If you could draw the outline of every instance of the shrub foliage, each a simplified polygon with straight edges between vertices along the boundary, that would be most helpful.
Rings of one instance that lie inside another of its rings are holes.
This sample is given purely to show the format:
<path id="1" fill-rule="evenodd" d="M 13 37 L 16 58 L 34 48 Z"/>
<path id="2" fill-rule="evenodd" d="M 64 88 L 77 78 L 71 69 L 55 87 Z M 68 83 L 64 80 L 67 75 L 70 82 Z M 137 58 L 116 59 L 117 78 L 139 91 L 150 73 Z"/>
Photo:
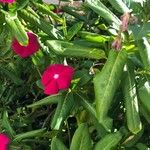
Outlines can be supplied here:
<path id="1" fill-rule="evenodd" d="M 75 7 L 72 2 L 67 2 L 66 5 L 61 6 L 62 1 L 57 5 L 43 3 L 41 0 L 17 0 L 13 3 L 0 3 L 0 104 L 0 130 L 8 135 L 11 140 L 9 147 L 10 150 L 28 150 L 33 149 L 50 150 L 109 150 L 113 149 L 126 150 L 146 150 L 150 145 L 150 60 L 150 17 L 149 13 L 150 9 L 150 0 L 86 0 Z M 41 77 L 46 67 L 52 64 L 67 64 L 73 67 L 75 72 L 69 88 L 61 91 L 54 95 L 45 95 L 43 87 L 41 83 Z M 23 46 L 28 45 L 28 37 L 26 33 L 32 31 L 37 37 L 40 45 L 40 49 L 32 55 L 26 58 L 22 58 L 12 51 L 12 42 L 14 38 Z"/>

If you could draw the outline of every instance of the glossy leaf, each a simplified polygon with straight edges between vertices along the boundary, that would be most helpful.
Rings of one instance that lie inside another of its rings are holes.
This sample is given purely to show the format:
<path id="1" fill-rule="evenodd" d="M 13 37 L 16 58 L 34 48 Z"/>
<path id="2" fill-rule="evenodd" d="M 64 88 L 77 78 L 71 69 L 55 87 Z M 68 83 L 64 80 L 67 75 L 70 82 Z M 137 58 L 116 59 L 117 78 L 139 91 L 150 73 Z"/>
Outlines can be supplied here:
<path id="1" fill-rule="evenodd" d="M 96 117 L 96 112 L 94 106 L 85 98 L 87 97 L 85 97 L 79 93 L 76 93 L 75 97 L 78 101 L 80 105 L 82 105 L 89 114 L 90 118 L 88 118 L 92 120 L 97 131 L 100 137 L 104 137 L 108 132 L 106 130 L 98 121 Z"/>
<path id="2" fill-rule="evenodd" d="M 68 150 L 68 148 L 64 145 L 62 141 L 61 141 L 56 137 L 55 136 L 52 140 L 51 145 L 51 150 Z"/>
<path id="3" fill-rule="evenodd" d="M 34 15 L 30 13 L 26 10 L 21 10 L 20 15 L 25 21 L 27 21 L 41 29 L 41 30 L 47 34 L 51 37 L 55 39 L 61 39 L 63 38 L 58 30 L 52 25 L 48 22 L 36 15 Z M 34 11 L 33 13 L 35 13 Z"/>
<path id="4" fill-rule="evenodd" d="M 76 12 L 72 7 L 64 6 L 63 5 L 62 10 L 70 15 L 75 17 L 76 18 L 81 21 L 86 21 L 86 16 L 84 16 Z"/>
<path id="5" fill-rule="evenodd" d="M 79 44 L 75 44 L 71 42 L 60 41 L 52 40 L 48 40 L 47 43 L 48 45 L 56 54 L 69 57 L 75 56 L 73 57 L 82 57 L 94 59 L 98 59 L 105 58 L 105 52 L 103 50 L 96 48 L 92 48 L 80 46 Z"/>
<path id="6" fill-rule="evenodd" d="M 95 12 L 101 16 L 105 19 L 110 22 L 113 22 L 114 23 L 116 28 L 118 29 L 119 27 L 120 21 L 117 16 L 113 14 L 113 12 L 108 9 L 100 0 L 86 0 L 86 2 L 87 6 L 93 10 Z"/>
<path id="7" fill-rule="evenodd" d="M 141 103 L 140 108 L 140 110 L 141 114 L 142 114 L 149 124 L 150 124 L 150 117 L 149 113 Z"/>
<path id="8" fill-rule="evenodd" d="M 142 81 L 144 82 L 140 85 L 138 85 L 138 92 L 140 99 L 140 100 L 142 104 L 146 110 L 146 112 L 147 110 L 150 115 L 150 85 L 149 81 L 145 80 L 146 81 Z"/>
<path id="9" fill-rule="evenodd" d="M 136 89 L 135 80 L 134 69 L 133 64 L 128 62 L 129 63 L 125 66 L 126 72 L 124 73 L 123 82 L 123 89 L 125 101 L 126 116 L 128 129 L 134 134 L 137 134 L 142 128 L 141 122 L 140 120 L 139 109 L 137 96 Z"/>
<path id="10" fill-rule="evenodd" d="M 25 6 L 26 8 L 26 6 L 29 2 L 29 0 L 23 0 L 25 1 L 19 0 L 17 0 L 17 10 L 20 10 L 24 8 Z"/>
<path id="11" fill-rule="evenodd" d="M 55 112 L 55 114 L 52 120 L 51 124 L 51 128 L 56 129 L 54 130 L 58 130 L 66 119 L 67 119 L 68 116 L 69 118 L 70 113 L 73 108 L 75 103 L 74 102 L 74 98 L 72 93 L 68 93 L 64 99 L 60 100 L 57 106 L 57 108 Z"/>
<path id="12" fill-rule="evenodd" d="M 27 108 L 33 108 L 36 107 L 34 108 L 40 107 L 46 105 L 57 103 L 62 100 L 63 96 L 60 94 L 56 94 L 58 95 L 54 95 L 45 97 L 45 98 L 33 103 L 33 104 L 28 105 Z"/>
<path id="13" fill-rule="evenodd" d="M 44 5 L 34 2 L 33 5 L 34 3 L 34 5 L 39 11 L 44 13 L 45 14 L 49 15 L 50 16 L 57 21 L 62 22 L 63 22 L 63 19 L 61 18 L 55 13 L 50 10 L 48 6 Z"/>
<path id="14" fill-rule="evenodd" d="M 86 41 L 94 42 L 103 43 L 107 41 L 110 41 L 111 37 L 109 36 L 101 35 L 94 33 L 83 31 L 81 31 L 77 34 L 80 34 L 78 35 L 82 37 L 81 38 L 88 40 Z"/>
<path id="15" fill-rule="evenodd" d="M 147 22 L 143 24 L 139 24 L 135 25 L 137 24 L 131 25 L 129 25 L 129 29 L 131 29 L 133 33 L 134 37 L 136 40 L 140 40 L 144 37 L 148 37 L 148 35 L 150 32 L 150 22 Z"/>
<path id="16" fill-rule="evenodd" d="M 122 138 L 122 134 L 118 131 L 115 133 L 111 133 L 102 138 L 99 142 L 96 143 L 94 150 L 101 150 L 99 149 L 106 150 L 110 150 L 114 148 L 115 148 Z"/>
<path id="17" fill-rule="evenodd" d="M 2 126 L 5 130 L 6 134 L 7 133 L 12 137 L 16 134 L 12 127 L 10 122 L 9 119 L 8 113 L 9 112 L 5 111 L 3 112 L 2 125 Z"/>
<path id="18" fill-rule="evenodd" d="M 129 8 L 127 7 L 125 3 L 121 0 L 115 0 L 111 1 L 113 0 L 108 0 L 111 4 L 118 12 L 123 13 L 130 12 Z"/>
<path id="19" fill-rule="evenodd" d="M 20 21 L 17 17 L 17 15 L 13 16 L 15 15 L 10 16 L 12 15 L 6 14 L 5 17 L 5 19 L 10 28 L 11 32 L 12 32 L 12 36 L 16 38 L 19 42 L 21 45 L 27 45 L 28 43 L 28 37 L 24 27 Z"/>
<path id="20" fill-rule="evenodd" d="M 142 130 L 136 134 L 132 135 L 134 134 L 127 133 L 129 134 L 126 138 L 124 142 L 121 144 L 126 147 L 131 147 L 135 145 L 140 139 L 142 136 L 144 132 L 144 128 L 142 128 Z"/>
<path id="21" fill-rule="evenodd" d="M 142 61 L 144 65 L 144 68 L 148 70 L 150 70 L 150 43 L 149 43 L 147 38 L 143 37 L 141 41 L 137 41 L 138 48 Z"/>
<path id="22" fill-rule="evenodd" d="M 69 28 L 67 36 L 67 39 L 70 40 L 75 36 L 82 27 L 83 26 L 83 22 L 78 22 L 75 24 L 70 28 Z"/>
<path id="23" fill-rule="evenodd" d="M 85 69 L 77 71 L 76 71 L 74 75 L 74 79 L 78 80 L 77 79 L 79 80 L 77 84 L 79 85 L 77 86 L 83 86 L 87 84 L 92 78 L 92 76 L 90 75 L 88 70 L 83 70 Z"/>
<path id="24" fill-rule="evenodd" d="M 72 150 L 92 150 L 92 145 L 89 133 L 88 128 L 86 124 L 80 124 L 76 131 L 75 132 L 73 137 L 72 140 L 70 148 Z"/>
<path id="25" fill-rule="evenodd" d="M 24 133 L 18 134 L 14 137 L 13 141 L 17 142 L 16 141 L 18 142 L 22 140 L 27 138 L 31 138 L 39 136 L 40 136 L 47 130 L 44 128 L 42 129 L 34 130 Z"/>
<path id="26" fill-rule="evenodd" d="M 96 106 L 97 118 L 102 125 L 108 130 L 110 130 L 112 125 L 112 121 L 108 116 L 107 114 L 111 104 L 113 100 L 113 97 L 119 84 L 120 78 L 122 74 L 123 68 L 126 62 L 127 55 L 126 52 L 122 51 L 118 52 L 111 50 L 109 53 L 109 55 L 106 63 L 101 71 L 95 75 L 94 82 L 95 96 Z"/>

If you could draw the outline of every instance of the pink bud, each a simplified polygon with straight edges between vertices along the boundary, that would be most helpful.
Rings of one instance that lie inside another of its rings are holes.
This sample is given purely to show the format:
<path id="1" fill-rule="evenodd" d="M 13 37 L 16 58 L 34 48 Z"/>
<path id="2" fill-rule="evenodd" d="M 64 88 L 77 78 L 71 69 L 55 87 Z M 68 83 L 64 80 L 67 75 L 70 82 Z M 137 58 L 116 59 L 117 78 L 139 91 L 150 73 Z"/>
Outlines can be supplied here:
<path id="1" fill-rule="evenodd" d="M 130 13 L 128 12 L 127 12 L 122 15 L 124 16 L 121 16 L 121 21 L 122 23 L 120 27 L 122 32 L 123 32 L 127 30 L 130 17 Z"/>
<path id="2" fill-rule="evenodd" d="M 122 45 L 121 42 L 122 44 L 121 37 L 116 37 L 116 38 L 112 44 L 112 48 L 118 50 L 120 50 Z"/>

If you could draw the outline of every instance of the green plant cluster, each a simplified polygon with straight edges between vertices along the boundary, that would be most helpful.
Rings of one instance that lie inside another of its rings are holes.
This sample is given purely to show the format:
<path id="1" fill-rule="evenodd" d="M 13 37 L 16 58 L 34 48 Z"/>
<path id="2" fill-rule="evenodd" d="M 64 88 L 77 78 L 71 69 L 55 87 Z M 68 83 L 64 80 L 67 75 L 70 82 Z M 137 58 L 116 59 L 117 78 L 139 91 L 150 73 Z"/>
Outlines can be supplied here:
<path id="1" fill-rule="evenodd" d="M 4 132 L 11 138 L 11 142 L 9 146 L 10 150 L 88 150 L 148 150 L 150 146 L 150 13 L 150 0 L 85 0 L 80 7 L 74 7 L 73 5 L 57 6 L 45 4 L 40 0 L 18 0 L 13 4 L 4 4 L 0 3 L 0 133 Z M 56 63 L 62 64 L 67 63 L 75 68 L 75 73 L 70 88 L 55 95 L 48 96 L 44 95 L 40 79 L 45 68 L 50 64 Z M 29 58 L 23 59 L 16 55 L 12 52 L 11 43 L 14 37 L 18 40 L 20 44 L 26 45 L 28 40 L 25 33 L 30 30 L 38 35 L 40 46 L 40 50 Z M 121 43 L 121 49 L 118 50 L 112 49 L 112 44 L 118 35 L 122 21 L 121 18 L 127 11 L 130 15 L 127 30 L 120 33 Z M 63 11 L 58 14 L 53 11 L 56 7 Z"/>

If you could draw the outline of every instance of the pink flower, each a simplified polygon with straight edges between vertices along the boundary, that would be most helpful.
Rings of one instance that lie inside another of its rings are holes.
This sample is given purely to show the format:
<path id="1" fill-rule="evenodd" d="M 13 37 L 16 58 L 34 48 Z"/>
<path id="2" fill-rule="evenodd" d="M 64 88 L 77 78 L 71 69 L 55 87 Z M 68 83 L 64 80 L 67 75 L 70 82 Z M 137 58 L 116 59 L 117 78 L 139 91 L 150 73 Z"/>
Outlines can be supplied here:
<path id="1" fill-rule="evenodd" d="M 7 3 L 14 3 L 16 1 L 14 0 L 0 0 L 0 2 Z"/>
<path id="2" fill-rule="evenodd" d="M 44 93 L 48 95 L 55 94 L 56 94 L 61 90 L 69 88 L 74 72 L 74 69 L 70 66 L 66 66 L 62 64 L 54 64 L 49 66 L 48 66 L 46 70 L 44 72 L 42 76 L 42 80 L 41 80 L 44 87 Z"/>
<path id="3" fill-rule="evenodd" d="M 7 147 L 10 142 L 10 140 L 6 135 L 1 133 L 0 136 L 0 150 L 7 150 L 8 148 Z"/>
<path id="4" fill-rule="evenodd" d="M 13 51 L 21 57 L 24 58 L 28 57 L 38 51 L 39 47 L 39 43 L 37 37 L 34 33 L 30 32 L 27 33 L 27 34 L 29 38 L 29 41 L 27 46 L 22 46 L 15 38 L 12 43 L 12 47 Z"/>

